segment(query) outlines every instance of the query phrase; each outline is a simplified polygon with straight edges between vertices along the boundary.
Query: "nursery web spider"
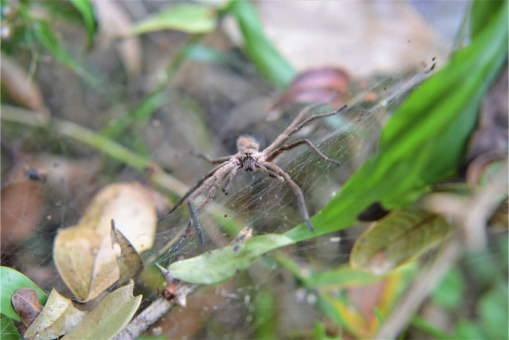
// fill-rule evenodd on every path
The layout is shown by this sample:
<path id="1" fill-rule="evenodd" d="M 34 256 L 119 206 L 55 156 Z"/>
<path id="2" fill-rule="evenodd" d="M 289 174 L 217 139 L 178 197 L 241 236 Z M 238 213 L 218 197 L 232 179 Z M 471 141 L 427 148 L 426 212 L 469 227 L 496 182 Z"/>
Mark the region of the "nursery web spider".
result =
<path id="1" fill-rule="evenodd" d="M 318 104 L 304 108 L 285 131 L 277 137 L 275 141 L 262 151 L 258 151 L 260 146 L 252 137 L 242 136 L 237 140 L 237 154 L 216 159 L 200 154 L 206 160 L 213 164 L 220 164 L 210 171 L 192 188 L 183 196 L 165 216 L 172 213 L 186 201 L 191 215 L 186 230 L 174 250 L 177 251 L 185 241 L 193 232 L 192 226 L 195 226 L 202 244 L 205 243 L 197 215 L 214 197 L 217 189 L 224 180 L 222 191 L 227 194 L 230 185 L 238 170 L 251 171 L 260 170 L 268 176 L 289 184 L 298 199 L 298 205 L 304 221 L 311 231 L 315 230 L 309 219 L 309 215 L 301 188 L 292 180 L 290 176 L 272 162 L 281 154 L 298 146 L 305 144 L 321 158 L 326 161 L 339 166 L 340 162 L 327 157 L 307 139 L 303 139 L 284 145 L 295 133 L 314 120 L 334 115 L 345 109 L 346 105 L 332 112 L 314 115 L 300 122 L 305 115 L 323 104 Z M 208 190 L 206 198 L 195 208 L 192 202 L 198 196 Z"/>

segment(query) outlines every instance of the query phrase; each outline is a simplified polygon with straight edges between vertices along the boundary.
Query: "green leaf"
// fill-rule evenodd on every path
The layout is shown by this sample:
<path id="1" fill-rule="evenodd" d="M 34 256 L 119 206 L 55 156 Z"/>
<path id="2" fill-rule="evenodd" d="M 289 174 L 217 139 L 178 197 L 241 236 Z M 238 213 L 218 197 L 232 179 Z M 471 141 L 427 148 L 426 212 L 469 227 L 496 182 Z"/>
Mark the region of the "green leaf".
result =
<path id="1" fill-rule="evenodd" d="M 468 139 L 477 121 L 478 104 L 507 57 L 507 1 L 468 47 L 456 52 L 449 64 L 429 79 L 411 94 L 390 120 L 382 133 L 379 151 L 358 170 L 326 207 L 311 218 L 316 230 L 312 233 L 304 223 L 281 235 L 286 239 L 277 246 L 262 243 L 270 241 L 266 236 L 253 237 L 246 245 L 242 256 L 231 257 L 231 246 L 213 251 L 214 257 L 206 254 L 172 264 L 169 269 L 178 269 L 175 275 L 185 281 L 185 277 L 199 283 L 213 283 L 222 281 L 234 275 L 237 269 L 244 269 L 260 255 L 276 248 L 346 228 L 357 223 L 356 217 L 372 203 L 381 202 L 387 207 L 403 206 L 414 200 L 427 190 L 429 185 L 437 183 L 455 173 L 460 165 Z M 247 2 L 235 0 L 230 8 L 239 17 L 243 6 L 252 6 Z M 200 269 L 206 273 L 207 279 L 200 279 Z"/>
<path id="2" fill-rule="evenodd" d="M 198 284 L 210 284 L 219 282 L 227 279 L 235 275 L 241 270 L 243 270 L 250 266 L 259 256 L 273 249 L 287 245 L 292 243 L 292 240 L 282 235 L 268 234 L 254 238 L 243 244 L 232 245 L 205 253 L 199 256 L 182 261 L 178 261 L 171 264 L 168 269 L 178 279 L 189 283 Z"/>
<path id="3" fill-rule="evenodd" d="M 443 217 L 429 212 L 413 208 L 396 209 L 371 227 L 360 236 L 355 243 L 350 256 L 350 263 L 352 268 L 366 271 L 375 274 L 382 274 L 416 257 L 426 250 L 448 237 L 451 229 Z"/>
<path id="4" fill-rule="evenodd" d="M 264 33 L 259 19 L 255 9 L 249 1 L 232 1 L 227 10 L 234 16 L 237 21 L 243 36 L 244 42 L 244 49 L 255 65 L 259 72 L 279 88 L 285 88 L 295 76 L 296 72 L 292 66 L 282 57 Z"/>
<path id="5" fill-rule="evenodd" d="M 460 320 L 457 324 L 455 328 L 455 339 L 463 339 L 468 340 L 466 339 L 477 340 L 483 340 L 486 338 L 483 333 L 479 325 L 476 323 L 469 320 Z"/>
<path id="6" fill-rule="evenodd" d="M 435 339 L 450 339 L 454 338 L 452 337 L 447 333 L 442 330 L 437 328 L 431 324 L 429 323 L 424 319 L 420 317 L 416 316 L 410 321 L 410 324 L 426 333 Z"/>
<path id="7" fill-rule="evenodd" d="M 0 338 L 3 340 L 18 340 L 22 339 L 19 333 L 12 320 L 4 315 L 0 313 Z"/>
<path id="8" fill-rule="evenodd" d="M 335 337 L 334 338 L 327 335 L 326 329 L 324 324 L 320 322 L 315 322 L 315 326 L 313 331 L 312 336 L 313 339 L 332 340 L 339 340 L 339 338 Z"/>
<path id="9" fill-rule="evenodd" d="M 135 297 L 133 295 L 133 289 L 134 285 L 130 284 L 114 291 L 107 296 L 75 327 L 62 339 L 69 340 L 74 339 L 78 340 L 93 339 L 111 339 L 123 329 L 124 329 L 132 318 L 141 303 L 142 295 Z"/>
<path id="10" fill-rule="evenodd" d="M 307 281 L 306 285 L 310 287 L 324 289 L 342 289 L 356 287 L 361 287 L 382 280 L 389 275 L 393 274 L 396 271 L 413 272 L 416 268 L 415 263 L 408 263 L 410 264 L 400 267 L 394 271 L 388 272 L 382 275 L 375 275 L 351 268 L 350 264 L 344 264 L 334 269 L 317 274 L 312 274 L 311 278 Z"/>
<path id="11" fill-rule="evenodd" d="M 471 30 L 470 36 L 473 38 L 477 36 L 484 28 L 489 21 L 493 18 L 500 9 L 503 4 L 503 1 L 474 1 L 471 12 L 470 28 Z"/>
<path id="12" fill-rule="evenodd" d="M 179 4 L 168 8 L 161 11 L 141 22 L 136 24 L 127 31 L 126 36 L 132 36 L 155 31 L 164 30 L 176 30 L 191 33 L 207 33 L 211 31 L 216 27 L 217 17 L 217 10 L 215 9 L 193 4 Z"/>
<path id="13" fill-rule="evenodd" d="M 1 289 L 1 313 L 10 318 L 21 322 L 21 320 L 12 307 L 11 300 L 12 294 L 20 288 L 29 288 L 35 290 L 37 293 L 38 299 L 41 305 L 45 305 L 47 298 L 46 294 L 34 283 L 31 280 L 21 273 L 11 268 L 2 266 L 0 269 L 0 275 L 1 281 L 0 285 Z"/>
<path id="14" fill-rule="evenodd" d="M 70 0 L 73 4 L 80 13 L 83 19 L 87 33 L 89 45 L 92 45 L 98 27 L 98 23 L 95 16 L 93 4 L 88 0 Z"/>
<path id="15" fill-rule="evenodd" d="M 255 319 L 254 321 L 256 325 L 255 338 L 258 339 L 276 339 L 275 326 L 275 319 L 274 321 L 275 313 L 275 303 L 273 294 L 267 289 L 258 289 L 254 302 L 255 312 Z"/>
<path id="16" fill-rule="evenodd" d="M 447 273 L 440 284 L 436 287 L 431 296 L 434 302 L 445 308 L 452 310 L 456 309 L 461 301 L 463 296 L 464 286 L 464 280 L 460 270 L 456 268 L 454 268 Z"/>
<path id="17" fill-rule="evenodd" d="M 369 327 L 362 315 L 358 312 L 354 306 L 349 303 L 346 299 L 340 296 L 336 298 L 329 293 L 318 294 L 317 307 L 322 313 L 330 318 L 338 324 L 343 326 L 346 330 L 356 338 L 362 338 L 366 339 L 371 337 L 370 335 Z"/>
<path id="18" fill-rule="evenodd" d="M 503 284 L 495 289 L 493 289 L 484 295 L 479 302 L 478 309 L 481 321 L 480 321 L 483 331 L 487 336 L 487 338 L 494 339 L 508 339 L 509 335 L 508 328 L 508 320 L 509 316 L 508 309 L 508 288 L 507 284 Z"/>
<path id="19" fill-rule="evenodd" d="M 42 20 L 37 20 L 33 26 L 33 31 L 34 35 L 37 39 L 45 48 L 51 52 L 55 59 L 62 63 L 72 70 L 90 85 L 95 86 L 99 84 L 99 81 L 74 60 L 71 56 L 60 43 L 57 37 L 48 23 Z"/>

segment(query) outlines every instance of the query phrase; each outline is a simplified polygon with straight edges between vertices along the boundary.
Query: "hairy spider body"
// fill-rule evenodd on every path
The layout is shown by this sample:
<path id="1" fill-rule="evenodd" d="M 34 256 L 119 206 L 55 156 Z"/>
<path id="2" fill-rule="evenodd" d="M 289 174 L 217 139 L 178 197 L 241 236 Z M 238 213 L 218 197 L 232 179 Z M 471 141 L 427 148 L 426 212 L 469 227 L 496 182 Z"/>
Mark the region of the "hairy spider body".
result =
<path id="1" fill-rule="evenodd" d="M 230 156 L 213 159 L 206 155 L 198 154 L 212 164 L 220 164 L 210 171 L 191 189 L 184 195 L 166 215 L 171 214 L 182 204 L 187 201 L 191 216 L 181 239 L 174 248 L 176 252 L 184 242 L 193 232 L 192 226 L 194 225 L 203 245 L 204 239 L 197 215 L 214 197 L 218 188 L 224 180 L 222 191 L 226 194 L 231 183 L 238 170 L 251 171 L 259 170 L 271 177 L 287 183 L 292 189 L 298 200 L 298 206 L 304 221 L 311 231 L 314 231 L 305 202 L 302 191 L 289 175 L 276 165 L 272 163 L 279 155 L 298 146 L 307 144 L 321 159 L 340 166 L 340 162 L 329 158 L 322 153 L 308 140 L 304 139 L 285 145 L 292 135 L 314 120 L 334 115 L 345 109 L 346 105 L 335 111 L 314 115 L 299 123 L 306 114 L 322 104 L 307 107 L 301 111 L 288 128 L 269 146 L 260 152 L 259 145 L 253 137 L 241 136 L 237 141 L 237 154 Z M 205 199 L 195 208 L 192 201 L 207 191 Z"/>

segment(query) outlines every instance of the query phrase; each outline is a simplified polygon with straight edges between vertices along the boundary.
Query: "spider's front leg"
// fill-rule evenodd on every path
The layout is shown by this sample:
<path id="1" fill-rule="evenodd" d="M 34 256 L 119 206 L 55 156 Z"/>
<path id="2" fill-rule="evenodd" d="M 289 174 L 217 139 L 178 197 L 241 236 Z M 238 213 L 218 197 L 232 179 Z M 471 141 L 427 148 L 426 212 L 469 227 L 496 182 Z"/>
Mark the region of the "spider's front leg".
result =
<path id="1" fill-rule="evenodd" d="M 230 174 L 237 165 L 234 163 L 230 163 L 219 170 L 191 195 L 187 201 L 191 216 L 182 238 L 175 247 L 174 251 L 177 251 L 184 242 L 192 233 L 192 228 L 193 224 L 197 231 L 200 238 L 201 243 L 204 244 L 203 233 L 197 215 L 214 197 L 217 190 L 221 182 L 226 176 Z M 208 189 L 207 197 L 200 203 L 195 210 L 192 200 Z"/>
<path id="2" fill-rule="evenodd" d="M 311 222 L 305 201 L 304 196 L 300 187 L 293 181 L 289 175 L 280 168 L 274 164 L 267 162 L 261 164 L 271 171 L 284 178 L 284 179 L 290 186 L 294 192 L 297 197 L 299 209 L 304 220 L 306 224 L 311 231 L 314 231 L 314 227 Z"/>

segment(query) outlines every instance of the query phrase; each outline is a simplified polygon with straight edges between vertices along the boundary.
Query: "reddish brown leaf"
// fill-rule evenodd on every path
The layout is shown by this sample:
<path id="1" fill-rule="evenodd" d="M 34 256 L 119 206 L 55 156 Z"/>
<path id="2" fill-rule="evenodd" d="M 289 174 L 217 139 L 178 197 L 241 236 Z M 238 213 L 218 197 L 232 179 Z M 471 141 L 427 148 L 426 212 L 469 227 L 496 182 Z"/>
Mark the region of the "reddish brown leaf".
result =
<path id="1" fill-rule="evenodd" d="M 280 108 L 290 103 L 294 103 L 325 102 L 333 96 L 335 96 L 330 106 L 337 107 L 343 105 L 348 95 L 348 91 L 350 79 L 347 73 L 339 68 L 328 67 L 324 67 L 306 71 L 300 74 L 294 79 L 278 101 L 274 104 L 269 115 L 268 119 L 276 119 Z"/>
<path id="2" fill-rule="evenodd" d="M 12 176 L 13 181 L 2 189 L 1 196 L 1 218 L 2 224 L 1 241 L 2 247 L 11 244 L 20 242 L 32 233 L 40 216 L 42 206 L 44 202 L 44 193 L 42 189 L 43 185 L 41 182 L 28 180 L 24 178 L 23 169 L 18 169 Z"/>
<path id="3" fill-rule="evenodd" d="M 22 288 L 13 293 L 11 300 L 14 309 L 25 325 L 25 326 L 29 327 L 43 309 L 38 300 L 37 292 L 35 290 L 27 288 Z"/>

